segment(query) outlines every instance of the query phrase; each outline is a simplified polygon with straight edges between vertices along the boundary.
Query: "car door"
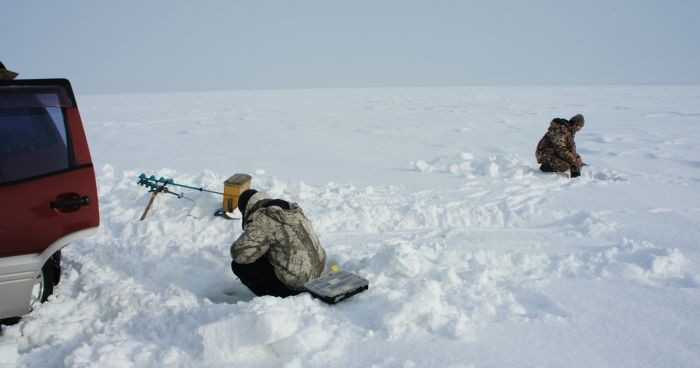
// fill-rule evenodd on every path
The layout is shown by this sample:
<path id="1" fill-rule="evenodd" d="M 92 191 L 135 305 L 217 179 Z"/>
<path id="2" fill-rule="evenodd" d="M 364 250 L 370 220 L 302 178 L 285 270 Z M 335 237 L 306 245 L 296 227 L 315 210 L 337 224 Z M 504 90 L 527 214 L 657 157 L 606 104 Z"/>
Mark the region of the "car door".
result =
<path id="1" fill-rule="evenodd" d="M 73 92 L 69 82 L 64 79 L 45 79 L 41 80 L 17 80 L 0 82 L 0 257 L 4 257 L 42 252 L 60 239 L 64 240 L 83 230 L 95 228 L 99 225 L 99 211 L 95 175 L 84 130 Z"/>

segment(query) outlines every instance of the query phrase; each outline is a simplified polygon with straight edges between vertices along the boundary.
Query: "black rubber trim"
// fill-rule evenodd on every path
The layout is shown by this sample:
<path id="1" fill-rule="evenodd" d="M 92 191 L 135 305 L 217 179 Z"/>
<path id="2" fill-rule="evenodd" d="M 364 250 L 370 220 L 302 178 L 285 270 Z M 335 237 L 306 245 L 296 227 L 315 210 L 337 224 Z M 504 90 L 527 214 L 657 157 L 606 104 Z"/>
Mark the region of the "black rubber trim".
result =
<path id="1" fill-rule="evenodd" d="M 68 119 L 65 108 L 61 108 L 63 119 L 63 123 L 64 129 L 66 133 L 66 142 L 69 165 L 70 167 L 74 167 L 77 163 L 77 159 L 75 155 L 72 133 L 70 127 L 68 123 Z"/>
<path id="2" fill-rule="evenodd" d="M 88 164 L 85 164 L 77 166 L 70 167 L 66 169 L 61 170 L 43 174 L 40 175 L 13 181 L 9 182 L 0 183 L 0 188 L 3 187 L 22 184 L 36 180 L 39 180 L 44 178 L 63 174 L 69 172 L 80 170 L 88 168 L 94 168 L 92 163 Z"/>

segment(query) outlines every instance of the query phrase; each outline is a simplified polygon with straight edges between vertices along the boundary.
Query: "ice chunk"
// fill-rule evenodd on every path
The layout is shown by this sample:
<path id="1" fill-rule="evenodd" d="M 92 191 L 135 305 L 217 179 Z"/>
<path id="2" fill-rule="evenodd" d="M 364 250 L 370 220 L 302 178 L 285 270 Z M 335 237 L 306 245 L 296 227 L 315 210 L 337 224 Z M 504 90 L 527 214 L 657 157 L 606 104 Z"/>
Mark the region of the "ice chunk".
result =
<path id="1" fill-rule="evenodd" d="M 290 336 L 298 330 L 298 322 L 294 316 L 280 309 L 275 309 L 259 315 L 241 315 L 225 320 L 219 321 L 202 326 L 198 330 L 204 349 L 203 354 L 204 360 L 226 360 L 233 357 L 239 350 L 252 348 L 269 344 Z"/>

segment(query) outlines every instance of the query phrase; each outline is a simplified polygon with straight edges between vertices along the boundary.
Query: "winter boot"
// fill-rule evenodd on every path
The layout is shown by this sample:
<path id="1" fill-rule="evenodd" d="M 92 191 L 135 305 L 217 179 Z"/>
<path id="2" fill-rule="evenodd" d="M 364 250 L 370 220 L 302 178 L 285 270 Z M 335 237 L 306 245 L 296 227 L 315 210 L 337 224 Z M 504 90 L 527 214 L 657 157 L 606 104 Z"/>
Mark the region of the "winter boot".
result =
<path id="1" fill-rule="evenodd" d="M 571 168 L 570 171 L 570 178 L 575 178 L 581 176 L 581 172 L 579 168 Z"/>

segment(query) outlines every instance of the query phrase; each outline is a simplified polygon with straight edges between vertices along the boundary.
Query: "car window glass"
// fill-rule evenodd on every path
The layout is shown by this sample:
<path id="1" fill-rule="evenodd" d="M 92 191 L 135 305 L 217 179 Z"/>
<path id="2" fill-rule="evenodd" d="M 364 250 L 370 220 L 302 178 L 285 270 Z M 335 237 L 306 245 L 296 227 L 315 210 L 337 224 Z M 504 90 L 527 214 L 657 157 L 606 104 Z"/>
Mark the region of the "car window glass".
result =
<path id="1" fill-rule="evenodd" d="M 68 145 L 67 141 L 66 130 L 64 122 L 63 112 L 60 107 L 47 107 L 46 109 L 49 114 L 61 137 L 64 144 Z"/>
<path id="2" fill-rule="evenodd" d="M 67 137 L 64 118 L 60 107 L 15 107 L 11 108 L 0 108 L 0 184 L 29 178 L 62 170 L 69 168 L 70 163 Z"/>

